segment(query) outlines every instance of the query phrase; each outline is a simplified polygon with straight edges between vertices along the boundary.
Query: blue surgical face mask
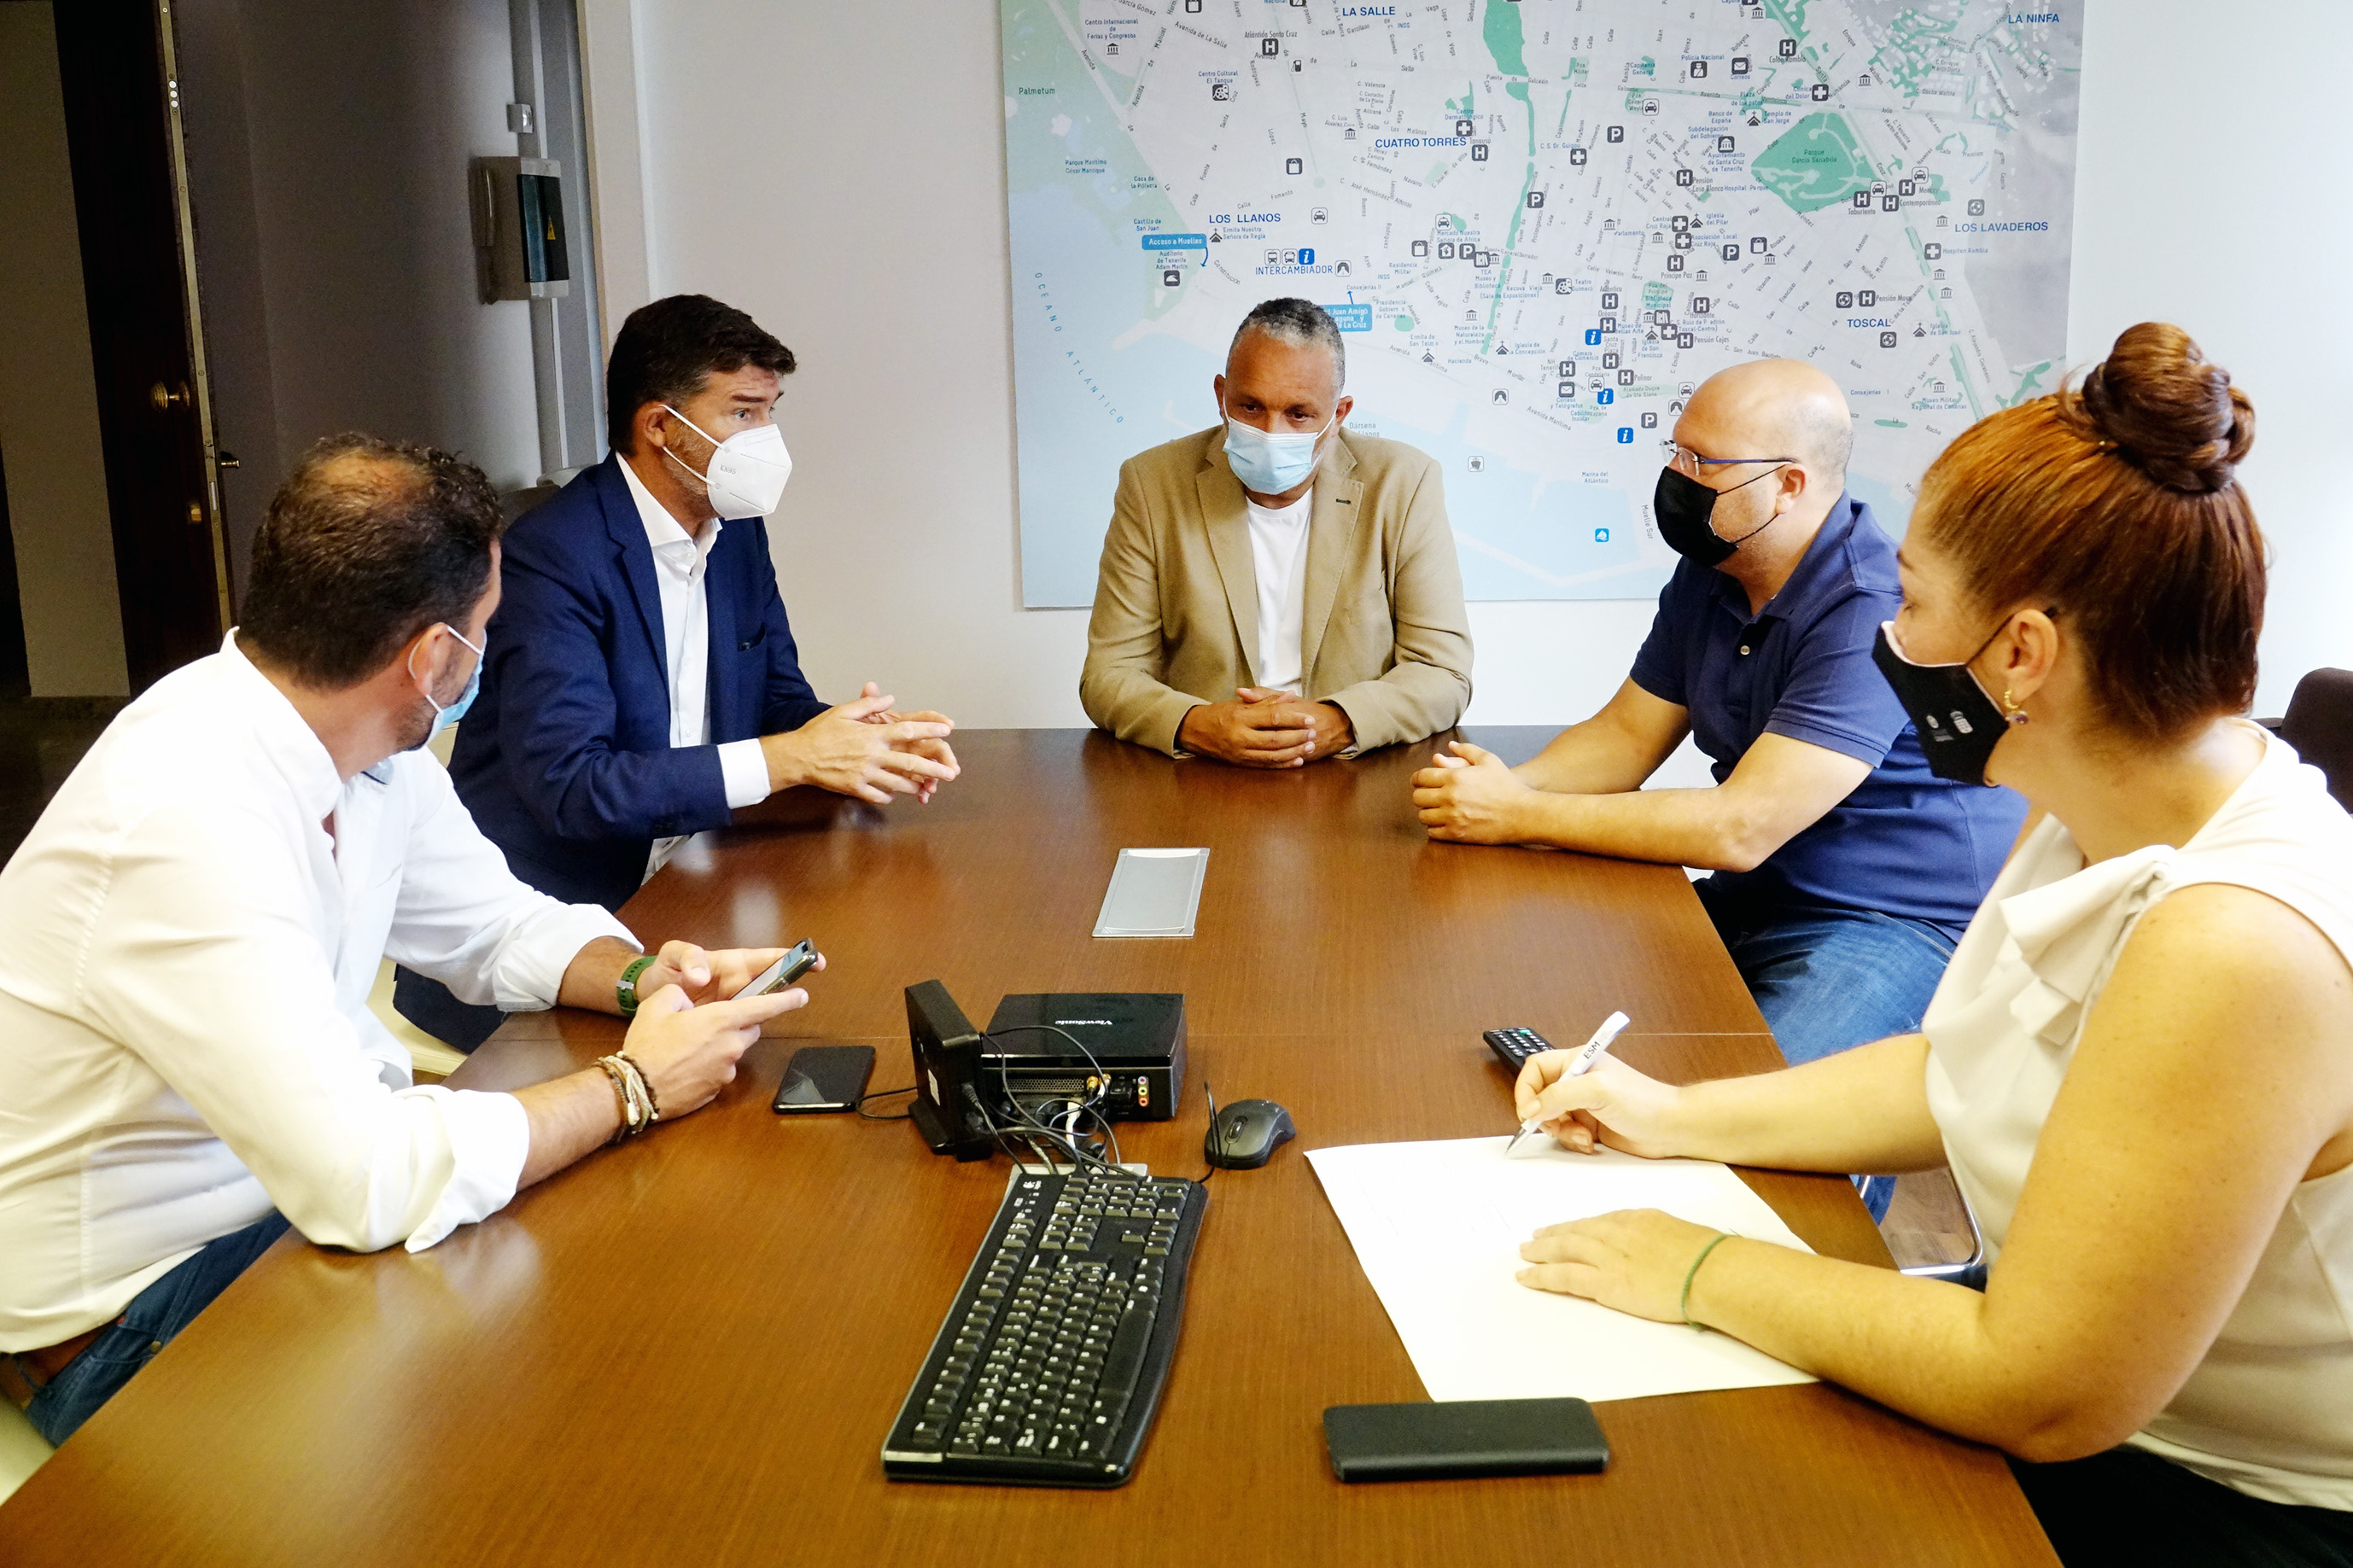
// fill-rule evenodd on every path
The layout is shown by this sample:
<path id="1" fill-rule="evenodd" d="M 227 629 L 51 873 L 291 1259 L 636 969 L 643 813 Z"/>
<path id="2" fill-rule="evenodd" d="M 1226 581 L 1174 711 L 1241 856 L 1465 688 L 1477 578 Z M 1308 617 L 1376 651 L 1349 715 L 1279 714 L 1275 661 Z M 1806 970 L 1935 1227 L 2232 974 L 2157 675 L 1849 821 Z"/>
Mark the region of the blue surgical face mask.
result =
<path id="1" fill-rule="evenodd" d="M 486 649 L 472 643 L 446 623 L 442 625 L 462 644 L 477 655 L 473 668 L 465 688 L 458 699 L 446 706 L 434 701 L 429 689 L 423 695 L 434 710 L 434 719 L 422 745 L 428 745 L 448 729 L 460 721 L 478 694 Z"/>
<path id="2" fill-rule="evenodd" d="M 1272 435 L 1228 416 L 1224 449 L 1235 475 L 1247 489 L 1261 494 L 1282 494 L 1308 479 L 1317 465 L 1317 445 L 1336 421 L 1336 412 L 1324 429 L 1314 434 Z"/>

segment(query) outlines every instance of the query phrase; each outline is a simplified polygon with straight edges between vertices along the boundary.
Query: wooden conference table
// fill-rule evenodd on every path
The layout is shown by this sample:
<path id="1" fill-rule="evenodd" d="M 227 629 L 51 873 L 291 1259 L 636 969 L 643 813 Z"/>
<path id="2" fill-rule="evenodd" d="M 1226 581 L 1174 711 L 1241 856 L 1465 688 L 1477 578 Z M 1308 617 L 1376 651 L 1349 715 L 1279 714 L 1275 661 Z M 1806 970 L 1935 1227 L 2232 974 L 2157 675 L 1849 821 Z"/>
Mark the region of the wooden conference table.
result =
<path id="1" fill-rule="evenodd" d="M 1679 870 L 1579 857 L 1429 844 L 1409 809 L 1405 781 L 1427 746 L 1271 775 L 1166 759 L 1079 731 L 960 734 L 965 776 L 926 806 L 786 797 L 747 825 L 691 844 L 623 911 L 641 936 L 745 946 L 815 936 L 831 965 L 712 1108 L 562 1173 L 426 1253 L 351 1257 L 283 1240 L 0 1509 L 0 1561 L 15 1564 L 886 1563 L 1429 1563 L 1565 1556 L 1584 1564 L 2051 1563 L 2049 1549 L 2000 1459 L 1826 1385 L 1674 1395 L 1599 1406 L 1615 1458 L 1602 1476 L 1344 1488 L 1328 1470 L 1319 1421 L 1325 1405 L 1426 1397 L 1302 1153 L 1314 1145 L 1501 1133 L 1512 1124 L 1504 1075 L 1478 1038 L 1482 1026 L 1523 1023 L 1566 1040 L 1620 1006 L 1635 1019 L 1618 1053 L 1643 1069 L 1684 1080 L 1778 1065 L 1764 1026 Z M 1006 1165 L 933 1158 L 907 1125 L 844 1116 L 778 1118 L 767 1107 L 790 1048 L 815 1038 L 876 1045 L 876 1089 L 910 1082 L 902 988 L 938 977 L 979 1024 L 1007 992 L 1148 989 L 1187 995 L 1190 1077 L 1176 1121 L 1122 1125 L 1125 1152 L 1164 1172 L 1199 1173 L 1206 1079 L 1224 1100 L 1265 1096 L 1294 1112 L 1301 1137 L 1261 1172 L 1219 1173 L 1193 1270 L 1184 1337 L 1156 1426 L 1130 1485 L 1107 1493 L 886 1483 L 877 1450 L 1000 1196 Z M 1211 847 L 1195 939 L 1100 942 L 1089 934 L 1117 847 Z M 565 1012 L 515 1017 L 450 1082 L 504 1089 L 547 1078 L 613 1047 L 618 1020 Z M 1885 1266 L 1875 1231 L 1842 1179 L 1756 1173 L 1750 1182 L 1817 1250 Z M 1546 736 L 1502 729 L 1474 736 L 1516 762 Z"/>

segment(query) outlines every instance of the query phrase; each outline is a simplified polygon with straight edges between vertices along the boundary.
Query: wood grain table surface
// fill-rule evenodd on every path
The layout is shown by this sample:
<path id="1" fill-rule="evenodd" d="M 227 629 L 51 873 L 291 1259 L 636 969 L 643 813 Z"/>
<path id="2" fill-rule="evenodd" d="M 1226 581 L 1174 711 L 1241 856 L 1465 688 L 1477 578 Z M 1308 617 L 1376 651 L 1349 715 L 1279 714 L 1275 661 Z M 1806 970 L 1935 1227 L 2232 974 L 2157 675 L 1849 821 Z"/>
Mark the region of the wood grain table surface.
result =
<path id="1" fill-rule="evenodd" d="M 1677 1081 L 1770 1069 L 1779 1057 L 1680 870 L 1584 857 L 1430 844 L 1411 815 L 1405 783 L 1426 746 L 1271 775 L 1168 760 L 1085 731 L 960 734 L 965 775 L 927 806 L 787 795 L 690 845 L 623 911 L 640 936 L 737 945 L 815 937 L 830 964 L 712 1107 L 565 1172 L 425 1253 L 353 1256 L 281 1241 L 0 1509 L 0 1562 L 15 1564 L 964 1563 L 1085 1554 L 1116 1564 L 1459 1563 L 1538 1554 L 1593 1564 L 2046 1564 L 2055 1561 L 2000 1458 L 1824 1384 L 1680 1395 L 1599 1405 L 1614 1459 L 1603 1476 L 1342 1487 L 1322 1448 L 1324 1406 L 1426 1396 L 1303 1157 L 1307 1147 L 1507 1131 L 1507 1080 L 1478 1031 L 1506 1023 L 1580 1038 L 1614 1005 L 1634 1018 L 1616 1054 Z M 1125 1152 L 1164 1173 L 1199 1173 L 1204 1084 L 1290 1107 L 1301 1135 L 1262 1171 L 1218 1175 L 1190 1283 L 1184 1335 L 1155 1429 L 1128 1487 L 1103 1492 L 887 1483 L 878 1449 L 1002 1193 L 1007 1164 L 935 1159 L 904 1123 L 767 1110 L 789 1050 L 819 1039 L 875 1045 L 877 1089 L 910 1082 L 902 987 L 939 978 L 978 1024 L 1014 991 L 1179 991 L 1187 996 L 1190 1062 L 1179 1118 L 1120 1127 Z M 1102 941 L 1089 935 L 1118 847 L 1193 845 L 1212 850 L 1194 939 Z M 519 1088 L 614 1048 L 619 1020 L 564 1011 L 515 1017 L 451 1079 L 452 1087 Z M 1744 1173 L 1818 1251 L 1885 1266 L 1879 1237 L 1841 1178 Z M 1472 736 L 1516 762 L 1548 732 L 1487 729 Z"/>

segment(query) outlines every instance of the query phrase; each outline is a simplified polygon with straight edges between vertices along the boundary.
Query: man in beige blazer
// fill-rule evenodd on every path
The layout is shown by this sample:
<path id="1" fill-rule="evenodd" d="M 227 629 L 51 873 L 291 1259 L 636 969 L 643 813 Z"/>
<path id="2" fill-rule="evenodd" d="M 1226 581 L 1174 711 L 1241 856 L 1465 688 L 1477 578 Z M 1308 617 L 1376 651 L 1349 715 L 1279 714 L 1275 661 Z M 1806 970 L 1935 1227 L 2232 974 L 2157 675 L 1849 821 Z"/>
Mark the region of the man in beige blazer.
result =
<path id="1" fill-rule="evenodd" d="M 1303 299 L 1262 303 L 1243 321 L 1214 385 L 1224 423 L 1139 454 L 1123 466 L 1102 561 L 1080 695 L 1090 719 L 1120 738 L 1182 756 L 1203 755 L 1242 765 L 1280 768 L 1425 737 L 1455 724 L 1470 699 L 1472 647 L 1438 464 L 1411 447 L 1345 431 L 1345 352 L 1329 314 Z"/>

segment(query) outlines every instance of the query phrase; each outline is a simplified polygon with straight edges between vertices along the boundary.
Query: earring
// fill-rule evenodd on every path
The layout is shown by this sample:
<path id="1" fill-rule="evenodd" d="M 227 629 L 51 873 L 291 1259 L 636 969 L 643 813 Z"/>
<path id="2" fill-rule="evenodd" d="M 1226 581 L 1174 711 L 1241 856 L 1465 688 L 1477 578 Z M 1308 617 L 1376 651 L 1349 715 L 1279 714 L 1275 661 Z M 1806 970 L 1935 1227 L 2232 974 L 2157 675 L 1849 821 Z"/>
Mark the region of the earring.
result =
<path id="1" fill-rule="evenodd" d="M 2014 705 L 2014 689 L 2006 686 L 2000 704 L 2007 722 L 2012 725 L 2022 725 L 2030 721 L 2021 707 Z"/>

